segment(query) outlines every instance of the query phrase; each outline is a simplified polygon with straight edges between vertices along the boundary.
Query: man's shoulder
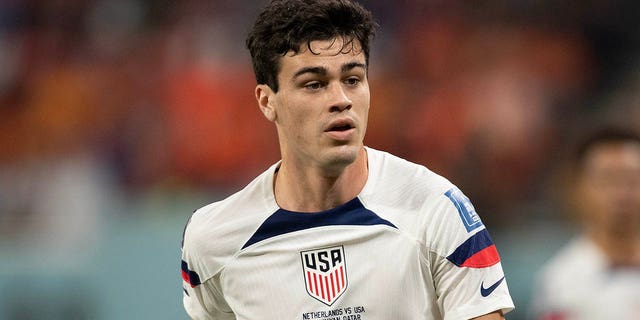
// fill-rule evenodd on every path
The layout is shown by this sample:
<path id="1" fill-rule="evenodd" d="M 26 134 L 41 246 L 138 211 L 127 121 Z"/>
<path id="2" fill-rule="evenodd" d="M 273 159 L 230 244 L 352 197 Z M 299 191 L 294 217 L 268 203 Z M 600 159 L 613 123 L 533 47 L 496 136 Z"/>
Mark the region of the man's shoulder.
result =
<path id="1" fill-rule="evenodd" d="M 371 158 L 369 172 L 371 181 L 368 181 L 361 195 L 367 205 L 387 211 L 394 212 L 402 219 L 408 219 L 407 223 L 411 225 L 416 223 L 415 219 L 422 221 L 431 220 L 437 216 L 449 216 L 448 211 L 452 209 L 453 205 L 446 195 L 450 190 L 457 190 L 456 186 L 445 178 L 435 173 L 422 165 L 411 162 L 386 152 L 370 150 Z"/>
<path id="2" fill-rule="evenodd" d="M 578 236 L 562 247 L 542 268 L 541 273 L 542 277 L 548 280 L 559 281 L 562 279 L 577 278 L 588 278 L 598 273 L 606 263 L 602 255 L 591 241 L 583 236 Z"/>
<path id="3" fill-rule="evenodd" d="M 427 237 L 423 239 L 424 243 L 437 252 L 448 255 L 453 248 L 484 228 L 479 215 L 470 201 L 459 188 L 447 179 L 425 167 L 384 152 L 373 152 L 374 180 L 363 195 L 366 204 L 397 225 L 402 226 L 417 238 Z"/>
<path id="4" fill-rule="evenodd" d="M 551 259 L 545 262 L 534 278 L 534 283 L 531 312 L 535 314 L 547 312 L 551 309 L 565 309 L 570 310 L 585 296 L 599 291 L 600 280 L 604 274 L 603 261 L 589 240 L 579 236 L 563 246 Z"/>
<path id="5" fill-rule="evenodd" d="M 269 174 L 271 169 L 259 176 L 241 190 L 219 201 L 207 205 L 195 211 L 185 229 L 183 243 L 183 254 L 189 256 L 209 261 L 208 266 L 216 266 L 220 267 L 240 249 L 244 243 L 259 226 L 263 220 L 277 209 L 270 186 Z"/>
<path id="6" fill-rule="evenodd" d="M 405 196 L 414 195 L 424 198 L 429 195 L 443 195 L 449 190 L 456 187 L 448 179 L 432 171 L 424 165 L 418 164 L 387 152 L 372 149 L 368 149 L 370 155 L 374 164 L 372 175 L 378 193 L 385 193 L 390 192 Z"/>
<path id="7" fill-rule="evenodd" d="M 268 173 L 271 171 L 267 171 L 255 178 L 255 179 L 242 189 L 220 200 L 204 206 L 195 211 L 192 218 L 192 222 L 206 222 L 213 219 L 215 224 L 222 222 L 245 217 L 254 212 L 261 212 L 268 209 L 276 203 L 272 200 L 273 194 L 270 188 L 269 178 Z"/>

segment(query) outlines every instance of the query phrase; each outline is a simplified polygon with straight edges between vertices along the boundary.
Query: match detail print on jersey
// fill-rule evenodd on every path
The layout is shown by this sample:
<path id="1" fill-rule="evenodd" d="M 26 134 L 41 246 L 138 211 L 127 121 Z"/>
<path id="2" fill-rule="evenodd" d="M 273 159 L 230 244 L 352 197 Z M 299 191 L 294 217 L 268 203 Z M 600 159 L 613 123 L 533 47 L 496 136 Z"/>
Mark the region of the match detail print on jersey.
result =
<path id="1" fill-rule="evenodd" d="M 448 191 L 445 194 L 454 204 L 467 231 L 470 232 L 478 228 L 483 225 L 481 220 L 474 207 L 471 203 L 468 197 L 463 194 L 462 191 L 457 188 L 453 188 Z"/>
<path id="2" fill-rule="evenodd" d="M 309 295 L 330 307 L 346 290 L 348 286 L 346 264 L 344 250 L 343 246 L 311 250 L 301 252 L 301 256 L 306 290 Z"/>

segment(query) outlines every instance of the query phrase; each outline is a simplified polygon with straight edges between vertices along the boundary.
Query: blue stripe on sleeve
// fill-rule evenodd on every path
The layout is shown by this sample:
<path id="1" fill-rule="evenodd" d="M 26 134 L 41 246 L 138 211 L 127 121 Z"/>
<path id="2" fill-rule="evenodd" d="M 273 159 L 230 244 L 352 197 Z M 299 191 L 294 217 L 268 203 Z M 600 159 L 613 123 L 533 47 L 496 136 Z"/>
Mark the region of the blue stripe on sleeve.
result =
<path id="1" fill-rule="evenodd" d="M 193 287 L 201 284 L 201 282 L 199 276 L 195 271 L 189 270 L 187 262 L 183 261 L 182 259 L 181 267 L 183 274 L 187 276 L 188 278 L 188 283 Z"/>
<path id="2" fill-rule="evenodd" d="M 458 266 L 462 266 L 464 262 L 476 253 L 494 244 L 486 228 L 478 232 L 472 236 L 459 246 L 456 249 L 452 254 L 446 258 L 453 263 Z"/>

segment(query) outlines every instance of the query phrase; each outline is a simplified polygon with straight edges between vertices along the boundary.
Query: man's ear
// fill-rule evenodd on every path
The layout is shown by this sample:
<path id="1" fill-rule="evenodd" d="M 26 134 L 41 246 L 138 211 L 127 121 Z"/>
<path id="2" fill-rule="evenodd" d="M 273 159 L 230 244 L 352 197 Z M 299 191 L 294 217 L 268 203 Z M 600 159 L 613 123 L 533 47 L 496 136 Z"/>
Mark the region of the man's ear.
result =
<path id="1" fill-rule="evenodd" d="M 255 89 L 255 95 L 260 109 L 265 117 L 270 121 L 274 122 L 276 119 L 276 112 L 273 104 L 275 97 L 275 93 L 268 85 L 264 84 L 258 84 Z"/>

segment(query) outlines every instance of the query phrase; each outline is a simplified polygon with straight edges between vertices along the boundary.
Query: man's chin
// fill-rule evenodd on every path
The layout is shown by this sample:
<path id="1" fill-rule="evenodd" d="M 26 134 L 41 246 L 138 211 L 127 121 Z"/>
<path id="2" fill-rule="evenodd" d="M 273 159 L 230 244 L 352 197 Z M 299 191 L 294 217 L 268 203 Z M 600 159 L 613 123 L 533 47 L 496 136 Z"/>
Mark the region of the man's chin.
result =
<path id="1" fill-rule="evenodd" d="M 340 146 L 333 147 L 327 152 L 326 157 L 326 163 L 331 167 L 339 168 L 341 167 L 343 168 L 348 166 L 355 162 L 358 157 L 359 153 L 363 146 L 348 145 L 344 145 Z"/>

